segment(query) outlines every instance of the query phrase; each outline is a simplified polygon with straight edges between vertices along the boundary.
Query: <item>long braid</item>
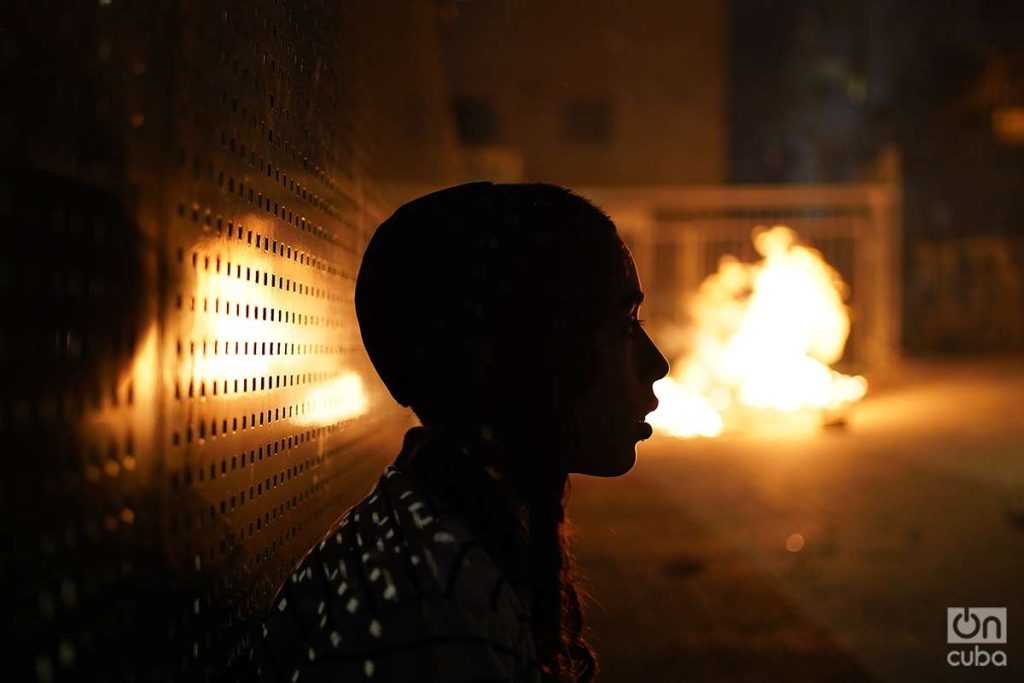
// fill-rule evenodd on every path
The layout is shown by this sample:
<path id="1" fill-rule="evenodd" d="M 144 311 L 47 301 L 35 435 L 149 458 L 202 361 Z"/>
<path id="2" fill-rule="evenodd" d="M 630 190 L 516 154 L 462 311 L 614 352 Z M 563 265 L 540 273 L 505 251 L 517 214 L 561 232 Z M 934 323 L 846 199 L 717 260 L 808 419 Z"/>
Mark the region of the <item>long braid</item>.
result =
<path id="1" fill-rule="evenodd" d="M 565 517 L 565 503 L 568 492 L 568 477 L 564 474 L 543 486 L 538 486 L 533 493 L 537 495 L 530 501 L 530 576 L 533 593 L 531 624 L 545 680 L 556 681 L 590 682 L 595 675 L 597 668 L 596 655 L 584 639 L 582 607 L 575 581 L 574 568 L 568 545 L 568 527 Z"/>
<path id="2" fill-rule="evenodd" d="M 532 595 L 531 624 L 538 656 L 543 672 L 548 680 L 561 680 L 566 643 L 562 628 L 562 575 L 565 562 L 561 541 L 561 530 L 564 519 L 564 509 L 562 505 L 562 495 L 565 483 L 564 478 L 559 489 L 559 481 L 548 482 L 547 486 L 537 486 L 529 500 L 530 535 L 529 540 L 529 576 Z"/>
<path id="3" fill-rule="evenodd" d="M 565 517 L 565 503 L 568 492 L 568 476 L 564 473 L 539 476 L 535 468 L 530 474 L 505 471 L 506 475 L 519 482 L 515 487 L 527 509 L 528 525 L 524 528 L 508 497 L 494 494 L 496 483 L 493 476 L 486 474 L 478 453 L 464 453 L 455 444 L 438 439 L 412 457 L 412 473 L 431 491 L 441 495 L 471 526 L 478 539 L 512 584 L 525 589 L 530 597 L 531 628 L 544 680 L 554 683 L 588 683 L 594 678 L 597 668 L 596 656 L 584 638 L 583 615 L 568 545 L 568 527 Z"/>

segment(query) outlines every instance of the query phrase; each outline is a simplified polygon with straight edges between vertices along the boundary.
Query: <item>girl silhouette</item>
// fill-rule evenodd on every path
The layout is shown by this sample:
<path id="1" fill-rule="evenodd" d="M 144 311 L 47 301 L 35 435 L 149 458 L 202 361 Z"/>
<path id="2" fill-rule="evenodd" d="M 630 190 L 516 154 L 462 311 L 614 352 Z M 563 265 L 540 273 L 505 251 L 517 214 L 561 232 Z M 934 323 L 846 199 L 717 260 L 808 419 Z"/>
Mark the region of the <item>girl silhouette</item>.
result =
<path id="1" fill-rule="evenodd" d="M 610 219 L 586 200 L 556 185 L 471 183 L 439 191 L 407 203 L 379 227 L 366 249 L 356 286 L 355 305 L 363 341 L 373 365 L 395 400 L 413 410 L 423 424 L 407 433 L 402 450 L 366 498 L 347 512 L 287 579 L 254 641 L 254 669 L 263 680 L 492 681 L 590 681 L 596 673 L 596 657 L 584 638 L 583 617 L 566 538 L 565 504 L 570 473 L 618 477 L 634 465 L 636 443 L 652 434 L 643 417 L 657 406 L 651 385 L 668 372 L 668 365 L 636 317 L 643 297 L 633 262 Z"/>

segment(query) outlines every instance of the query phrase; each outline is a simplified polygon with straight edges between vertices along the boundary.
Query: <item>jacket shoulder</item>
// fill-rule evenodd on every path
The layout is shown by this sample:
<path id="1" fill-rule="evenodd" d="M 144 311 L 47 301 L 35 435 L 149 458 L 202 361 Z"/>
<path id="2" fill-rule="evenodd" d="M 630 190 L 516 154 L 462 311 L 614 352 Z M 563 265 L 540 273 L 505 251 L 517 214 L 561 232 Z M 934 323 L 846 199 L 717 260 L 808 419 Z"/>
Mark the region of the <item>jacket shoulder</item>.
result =
<path id="1" fill-rule="evenodd" d="M 278 669 L 312 666 L 318 659 L 355 661 L 367 653 L 390 653 L 392 662 L 409 657 L 407 649 L 421 649 L 429 643 L 452 648 L 456 642 L 473 645 L 464 659 L 518 662 L 517 667 L 533 658 L 526 611 L 491 560 L 459 517 L 438 512 L 427 494 L 401 471 L 389 466 L 369 495 L 348 511 L 302 559 L 280 590 L 256 638 L 260 640 L 265 666 L 270 659 Z"/>

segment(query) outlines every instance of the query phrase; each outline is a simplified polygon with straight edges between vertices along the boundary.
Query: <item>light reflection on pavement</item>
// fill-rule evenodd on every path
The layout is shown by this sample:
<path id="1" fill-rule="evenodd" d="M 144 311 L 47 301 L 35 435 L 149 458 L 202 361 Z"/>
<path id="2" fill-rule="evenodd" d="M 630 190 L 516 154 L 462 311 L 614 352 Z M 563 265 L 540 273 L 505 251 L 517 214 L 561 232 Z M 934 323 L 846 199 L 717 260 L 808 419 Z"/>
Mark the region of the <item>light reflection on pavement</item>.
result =
<path id="1" fill-rule="evenodd" d="M 947 680 L 981 672 L 957 672 L 946 665 L 945 614 L 948 606 L 1006 606 L 1012 623 L 1024 610 L 1024 458 L 1024 361 L 909 365 L 897 379 L 858 406 L 846 429 L 830 429 L 810 436 L 679 441 L 660 437 L 642 445 L 637 467 L 623 479 L 574 478 L 571 511 L 580 566 L 598 604 L 587 610 L 603 659 L 602 681 L 751 680 Z M 1007 679 L 1024 668 L 1024 640 L 1009 626 Z"/>

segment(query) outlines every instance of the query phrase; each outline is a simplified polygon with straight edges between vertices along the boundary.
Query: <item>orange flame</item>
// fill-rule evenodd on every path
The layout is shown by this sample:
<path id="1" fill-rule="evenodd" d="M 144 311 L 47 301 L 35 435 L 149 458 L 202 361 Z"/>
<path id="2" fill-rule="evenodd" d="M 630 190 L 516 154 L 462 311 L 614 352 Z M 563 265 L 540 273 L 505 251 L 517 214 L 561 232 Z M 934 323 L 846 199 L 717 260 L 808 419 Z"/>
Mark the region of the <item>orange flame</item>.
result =
<path id="1" fill-rule="evenodd" d="M 728 255 L 721 260 L 718 271 L 705 279 L 690 306 L 693 326 L 689 336 L 690 354 L 675 365 L 676 370 L 654 386 L 661 406 L 648 420 L 661 431 L 676 436 L 716 436 L 725 429 L 728 414 L 743 407 L 791 412 L 809 409 L 837 410 L 864 397 L 867 386 L 863 377 L 842 375 L 828 366 L 841 358 L 850 329 L 849 313 L 843 302 L 846 288 L 837 272 L 826 263 L 818 251 L 798 243 L 796 232 L 784 226 L 754 229 L 753 244 L 764 260 L 754 264 L 745 264 Z"/>

